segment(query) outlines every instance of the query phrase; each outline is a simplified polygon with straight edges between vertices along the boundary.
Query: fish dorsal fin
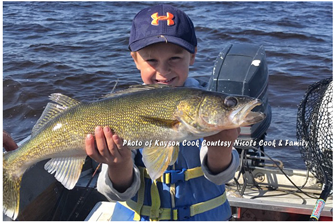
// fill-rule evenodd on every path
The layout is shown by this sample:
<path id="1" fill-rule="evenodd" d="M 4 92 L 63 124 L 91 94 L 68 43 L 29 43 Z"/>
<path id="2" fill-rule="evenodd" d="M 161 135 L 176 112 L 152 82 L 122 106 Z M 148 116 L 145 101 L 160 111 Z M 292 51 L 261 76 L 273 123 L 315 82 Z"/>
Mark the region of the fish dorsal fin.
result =
<path id="1" fill-rule="evenodd" d="M 65 110 L 66 109 L 62 106 L 52 103 L 48 103 L 41 116 L 33 127 L 31 136 L 34 137 L 39 131 L 42 127 L 52 119 L 57 116 Z"/>
<path id="2" fill-rule="evenodd" d="M 80 176 L 82 169 L 82 167 L 85 162 L 86 156 L 83 156 L 79 157 L 72 157 L 54 158 L 50 159 L 45 165 L 44 168 L 51 174 L 55 173 L 55 178 L 60 182 L 61 182 L 64 187 L 70 190 L 73 189 L 77 182 Z"/>
<path id="3" fill-rule="evenodd" d="M 131 85 L 129 88 L 120 90 L 113 93 L 114 89 L 113 90 L 112 93 L 106 95 L 102 98 L 109 98 L 118 96 L 131 93 L 138 92 L 142 91 L 151 90 L 162 88 L 167 88 L 171 87 L 171 86 L 159 84 L 151 84 L 147 85 Z"/>
<path id="4" fill-rule="evenodd" d="M 50 100 L 57 103 L 58 104 L 52 103 L 48 103 L 41 116 L 38 120 L 36 124 L 34 126 L 32 130 L 32 137 L 36 135 L 37 133 L 44 125 L 57 116 L 65 110 L 69 108 L 77 105 L 81 103 L 69 97 L 61 94 L 59 93 L 55 93 L 50 95 Z"/>
<path id="5" fill-rule="evenodd" d="M 64 95 L 60 93 L 54 93 L 49 96 L 50 100 L 62 106 L 66 109 L 77 105 L 81 103 L 80 102 L 76 100 Z"/>
<path id="6" fill-rule="evenodd" d="M 148 174 L 149 174 L 151 179 L 154 180 L 158 178 L 162 175 L 169 165 L 173 164 L 176 161 L 178 152 L 175 151 L 180 147 L 172 146 L 167 147 L 159 146 L 153 146 L 151 147 L 145 147 L 143 150 L 142 154 L 142 158 L 143 162 L 147 169 Z"/>

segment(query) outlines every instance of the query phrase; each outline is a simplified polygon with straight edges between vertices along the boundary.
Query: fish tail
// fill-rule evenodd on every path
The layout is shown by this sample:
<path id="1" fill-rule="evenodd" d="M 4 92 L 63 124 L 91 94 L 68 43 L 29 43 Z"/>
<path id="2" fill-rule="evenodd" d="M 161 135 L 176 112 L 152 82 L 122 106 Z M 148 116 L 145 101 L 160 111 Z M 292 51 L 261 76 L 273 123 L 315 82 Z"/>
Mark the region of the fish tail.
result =
<path id="1" fill-rule="evenodd" d="M 6 215 L 14 220 L 17 218 L 19 212 L 20 194 L 20 188 L 21 184 L 22 176 L 17 177 L 9 174 L 9 172 L 6 161 L 4 159 L 3 166 L 3 193 L 4 191 L 3 198 L 3 210 L 5 214 Z"/>

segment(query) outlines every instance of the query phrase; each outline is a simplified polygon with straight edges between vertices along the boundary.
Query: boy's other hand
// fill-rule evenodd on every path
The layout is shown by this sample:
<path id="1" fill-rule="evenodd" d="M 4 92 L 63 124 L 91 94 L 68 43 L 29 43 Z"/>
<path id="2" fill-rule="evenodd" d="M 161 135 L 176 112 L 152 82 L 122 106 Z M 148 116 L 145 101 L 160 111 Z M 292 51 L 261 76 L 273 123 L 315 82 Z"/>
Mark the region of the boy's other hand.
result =
<path id="1" fill-rule="evenodd" d="M 225 141 L 230 142 L 230 146 L 228 147 L 232 147 L 232 146 L 239 135 L 241 130 L 240 128 L 236 128 L 234 129 L 224 130 L 220 132 L 217 134 L 203 138 L 206 139 L 208 141 Z"/>
<path id="2" fill-rule="evenodd" d="M 18 146 L 9 134 L 5 131 L 3 131 L 3 147 L 6 151 L 10 151 L 14 150 L 18 148 Z"/>
<path id="3" fill-rule="evenodd" d="M 226 146 L 208 146 L 207 160 L 207 164 L 212 173 L 216 174 L 221 172 L 225 170 L 230 164 L 232 160 L 232 148 L 235 141 L 238 137 L 240 133 L 241 129 L 237 128 L 235 129 L 224 130 L 215 135 L 203 138 L 207 141 L 219 141 L 227 142 Z M 229 141 L 229 146 L 228 144 Z"/>

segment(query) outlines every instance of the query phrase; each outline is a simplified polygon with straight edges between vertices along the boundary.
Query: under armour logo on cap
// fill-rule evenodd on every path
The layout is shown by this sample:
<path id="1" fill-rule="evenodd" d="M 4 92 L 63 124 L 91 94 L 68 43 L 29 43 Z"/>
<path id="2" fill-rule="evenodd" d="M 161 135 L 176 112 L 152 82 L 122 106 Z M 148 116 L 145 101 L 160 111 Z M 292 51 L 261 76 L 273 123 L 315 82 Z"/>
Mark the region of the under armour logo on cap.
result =
<path id="1" fill-rule="evenodd" d="M 167 25 L 169 26 L 174 25 L 174 20 L 173 22 L 174 15 L 172 13 L 168 12 L 167 13 L 166 12 L 167 16 L 158 16 L 158 13 L 157 12 L 151 15 L 152 20 L 153 19 L 151 23 L 153 25 L 157 26 L 159 25 L 159 21 L 163 21 L 165 20 L 167 21 Z"/>

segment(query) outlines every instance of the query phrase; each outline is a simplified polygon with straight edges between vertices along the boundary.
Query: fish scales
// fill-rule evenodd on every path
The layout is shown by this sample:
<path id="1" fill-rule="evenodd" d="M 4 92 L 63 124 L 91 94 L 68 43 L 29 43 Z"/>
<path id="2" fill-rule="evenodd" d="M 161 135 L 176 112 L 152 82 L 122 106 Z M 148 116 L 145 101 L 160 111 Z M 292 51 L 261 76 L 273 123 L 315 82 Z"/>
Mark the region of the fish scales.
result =
<path id="1" fill-rule="evenodd" d="M 97 125 L 108 126 L 122 138 L 129 140 L 136 140 L 161 139 L 163 137 L 170 140 L 173 132 L 169 133 L 167 132 L 171 130 L 166 127 L 166 121 L 152 123 L 155 120 L 174 120 L 175 118 L 174 114 L 179 101 L 186 98 L 187 94 L 190 95 L 190 90 L 181 90 L 182 94 L 177 91 L 161 90 L 150 94 L 146 91 L 138 93 L 130 97 L 126 95 L 111 99 L 107 99 L 97 103 L 79 105 L 76 111 L 76 116 L 81 116 L 83 120 L 97 119 L 100 121 L 92 121 L 79 127 L 86 131 L 85 135 L 89 132 L 93 133 L 94 129 Z"/>

